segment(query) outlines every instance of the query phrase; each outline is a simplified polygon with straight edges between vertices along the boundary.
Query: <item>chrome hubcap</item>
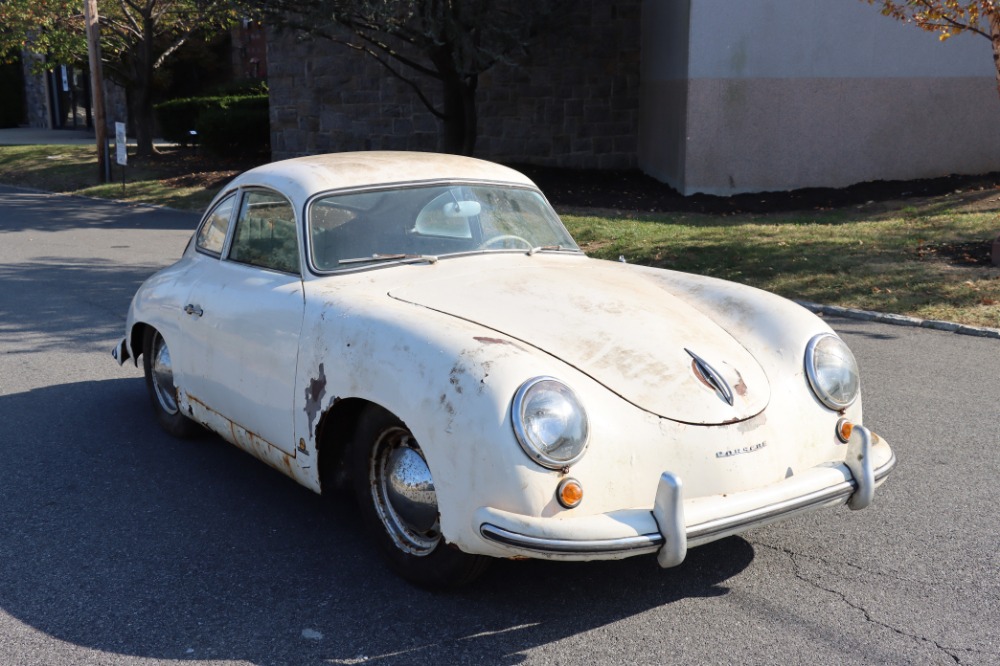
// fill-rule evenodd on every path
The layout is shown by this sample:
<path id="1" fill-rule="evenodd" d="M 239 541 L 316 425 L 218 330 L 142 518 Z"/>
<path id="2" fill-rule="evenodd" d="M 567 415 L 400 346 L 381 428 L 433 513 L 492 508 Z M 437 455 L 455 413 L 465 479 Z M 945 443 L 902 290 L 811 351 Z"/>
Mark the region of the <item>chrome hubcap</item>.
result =
<path id="1" fill-rule="evenodd" d="M 152 348 L 151 371 L 153 388 L 159 402 L 164 411 L 172 415 L 178 412 L 176 396 L 176 390 L 173 380 L 172 364 L 169 350 L 161 335 L 157 331 L 154 338 Z"/>
<path id="2" fill-rule="evenodd" d="M 382 524 L 397 547 L 411 555 L 424 556 L 433 551 L 440 541 L 438 510 L 434 485 L 429 468 L 417 444 L 410 433 L 405 428 L 395 427 L 384 431 L 375 445 L 370 462 L 370 483 L 375 507 Z"/>

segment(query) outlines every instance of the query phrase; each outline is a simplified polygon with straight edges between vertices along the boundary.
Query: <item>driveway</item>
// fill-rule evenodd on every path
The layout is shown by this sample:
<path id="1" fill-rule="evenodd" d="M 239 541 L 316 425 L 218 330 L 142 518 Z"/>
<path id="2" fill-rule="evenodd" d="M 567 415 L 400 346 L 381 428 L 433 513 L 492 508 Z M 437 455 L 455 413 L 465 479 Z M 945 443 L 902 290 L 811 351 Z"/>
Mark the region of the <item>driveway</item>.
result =
<path id="1" fill-rule="evenodd" d="M 855 513 L 843 508 L 809 515 L 691 550 L 681 568 L 660 570 L 652 557 L 600 563 L 498 562 L 479 584 L 450 595 L 416 590 L 389 573 L 364 539 L 352 505 L 326 502 L 216 437 L 177 442 L 160 432 L 151 416 L 140 369 L 116 366 L 108 353 L 120 335 L 131 294 L 144 277 L 179 256 L 197 219 L 191 214 L 0 189 L 0 664 L 185 664 L 276 665 L 451 663 L 498 664 L 1000 664 L 1000 526 L 996 506 L 1000 474 L 999 341 L 849 320 L 830 320 L 853 348 L 862 366 L 867 423 L 894 445 L 900 464 L 869 510 Z"/>

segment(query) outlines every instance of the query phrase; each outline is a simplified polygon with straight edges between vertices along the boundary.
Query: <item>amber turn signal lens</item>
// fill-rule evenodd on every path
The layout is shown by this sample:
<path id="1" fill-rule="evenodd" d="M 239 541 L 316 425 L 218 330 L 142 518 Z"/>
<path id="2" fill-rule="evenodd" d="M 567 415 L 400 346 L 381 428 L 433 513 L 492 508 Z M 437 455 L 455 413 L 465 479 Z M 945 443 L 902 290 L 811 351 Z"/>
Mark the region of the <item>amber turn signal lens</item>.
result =
<path id="1" fill-rule="evenodd" d="M 560 482 L 556 493 L 557 499 L 561 506 L 568 509 L 574 508 L 580 504 L 583 498 L 583 490 L 580 482 L 572 478 L 566 478 Z"/>
<path id="2" fill-rule="evenodd" d="M 851 436 L 854 427 L 852 423 L 845 418 L 841 418 L 837 423 L 836 433 L 838 437 L 842 442 L 847 443 Z"/>

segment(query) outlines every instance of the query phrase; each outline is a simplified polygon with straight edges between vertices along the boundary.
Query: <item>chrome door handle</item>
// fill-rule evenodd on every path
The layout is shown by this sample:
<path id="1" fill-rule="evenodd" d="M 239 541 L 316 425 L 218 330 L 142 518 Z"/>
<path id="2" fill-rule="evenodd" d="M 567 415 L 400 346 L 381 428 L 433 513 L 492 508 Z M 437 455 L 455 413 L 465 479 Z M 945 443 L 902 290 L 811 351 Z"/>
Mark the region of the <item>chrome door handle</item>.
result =
<path id="1" fill-rule="evenodd" d="M 184 312 L 189 315 L 194 315 L 200 318 L 203 314 L 203 310 L 199 307 L 192 304 L 187 304 L 184 308 Z"/>

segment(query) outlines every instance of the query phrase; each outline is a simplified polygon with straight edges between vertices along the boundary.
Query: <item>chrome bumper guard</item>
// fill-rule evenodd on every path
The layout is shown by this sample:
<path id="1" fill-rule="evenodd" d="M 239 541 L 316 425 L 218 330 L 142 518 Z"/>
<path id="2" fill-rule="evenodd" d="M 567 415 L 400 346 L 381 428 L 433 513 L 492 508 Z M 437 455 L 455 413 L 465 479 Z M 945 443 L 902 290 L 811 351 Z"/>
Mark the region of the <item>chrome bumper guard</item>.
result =
<path id="1" fill-rule="evenodd" d="M 897 462 L 894 453 L 879 469 L 874 469 L 871 456 L 872 434 L 867 428 L 856 426 L 848 445 L 846 465 L 854 478 L 820 490 L 774 504 L 689 526 L 684 521 L 682 482 L 679 477 L 669 472 L 662 473 L 658 485 L 652 513 L 658 528 L 658 532 L 621 538 L 578 540 L 545 538 L 521 534 L 487 523 L 481 525 L 480 532 L 485 539 L 524 550 L 557 555 L 607 555 L 622 554 L 633 555 L 656 551 L 660 567 L 677 567 L 685 558 L 688 546 L 705 543 L 794 514 L 823 506 L 846 503 L 852 510 L 863 509 L 871 503 L 875 488 L 891 473 Z"/>
<path id="2" fill-rule="evenodd" d="M 131 357 L 130 356 L 127 343 L 127 339 L 124 338 L 120 340 L 111 353 L 113 358 L 117 361 L 120 366 Z"/>

